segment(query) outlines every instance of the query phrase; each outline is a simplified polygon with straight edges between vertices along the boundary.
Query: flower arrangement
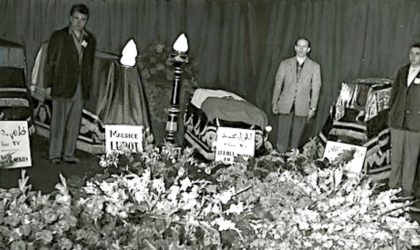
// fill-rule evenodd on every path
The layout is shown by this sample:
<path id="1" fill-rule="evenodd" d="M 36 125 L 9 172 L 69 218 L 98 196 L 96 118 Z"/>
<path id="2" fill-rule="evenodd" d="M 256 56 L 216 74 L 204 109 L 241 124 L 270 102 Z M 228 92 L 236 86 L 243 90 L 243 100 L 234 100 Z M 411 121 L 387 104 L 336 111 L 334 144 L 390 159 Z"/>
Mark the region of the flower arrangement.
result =
<path id="1" fill-rule="evenodd" d="M 140 68 L 142 77 L 147 81 L 151 82 L 168 83 L 171 85 L 174 78 L 172 63 L 170 60 L 171 53 L 171 49 L 164 44 L 160 42 L 156 42 L 149 45 L 144 49 L 140 52 L 139 59 L 139 68 Z M 194 69 L 195 67 L 191 62 L 194 60 L 189 60 L 190 62 L 183 67 L 183 85 L 190 87 L 198 87 L 198 80 L 196 76 L 197 74 Z"/>
<path id="2" fill-rule="evenodd" d="M 28 179 L 23 173 L 18 188 L 0 191 L 0 248 L 5 249 L 189 249 L 406 249 L 419 244 L 419 224 L 411 221 L 406 212 L 409 203 L 394 203 L 393 198 L 399 190 L 377 191 L 377 184 L 371 183 L 367 178 L 347 173 L 342 165 L 352 157 L 351 151 L 342 155 L 334 162 L 320 160 L 314 152 L 314 142 L 308 145 L 302 153 L 295 151 L 285 154 L 274 153 L 264 157 L 240 161 L 230 167 L 217 162 L 207 163 L 200 162 L 192 157 L 193 149 L 187 148 L 181 152 L 167 144 L 162 150 L 152 145 L 153 139 L 150 134 L 145 134 L 144 153 L 134 154 L 125 149 L 100 159 L 104 172 L 87 180 L 76 195 L 67 186 L 66 180 L 62 177 L 55 193 L 45 195 L 32 191 L 27 183 Z"/>
<path id="3" fill-rule="evenodd" d="M 140 52 L 138 65 L 142 78 L 145 82 L 145 91 L 148 98 L 150 113 L 152 121 L 159 122 L 165 122 L 167 118 L 167 113 L 162 108 L 162 106 L 169 106 L 169 102 L 171 99 L 171 91 L 174 78 L 174 73 L 172 63 L 170 60 L 171 54 L 171 48 L 160 42 L 156 42 L 149 45 Z M 189 62 L 182 67 L 182 89 L 180 95 L 180 104 L 182 108 L 185 105 L 187 99 L 199 85 L 196 69 L 193 58 L 189 55 Z"/>

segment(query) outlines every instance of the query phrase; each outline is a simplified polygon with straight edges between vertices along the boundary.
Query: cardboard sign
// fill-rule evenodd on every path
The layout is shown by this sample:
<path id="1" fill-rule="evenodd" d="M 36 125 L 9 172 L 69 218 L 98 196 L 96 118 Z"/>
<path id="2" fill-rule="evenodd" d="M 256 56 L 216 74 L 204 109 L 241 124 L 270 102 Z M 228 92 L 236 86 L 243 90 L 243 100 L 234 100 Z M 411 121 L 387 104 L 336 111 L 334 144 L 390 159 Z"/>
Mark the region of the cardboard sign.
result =
<path id="1" fill-rule="evenodd" d="M 0 121 L 0 166 L 4 168 L 15 168 L 28 167 L 32 166 L 28 125 L 27 121 Z"/>
<path id="2" fill-rule="evenodd" d="M 224 127 L 218 127 L 217 134 L 216 144 L 215 161 L 221 161 L 225 163 L 230 164 L 234 162 L 235 156 L 240 155 L 254 156 L 255 152 L 255 130 Z"/>
<path id="3" fill-rule="evenodd" d="M 346 150 L 355 150 L 353 157 L 355 157 L 344 166 L 346 170 L 352 173 L 357 174 L 361 173 L 363 166 L 367 150 L 367 149 L 368 148 L 355 145 L 338 142 L 332 141 L 327 141 L 326 147 L 324 153 L 324 157 L 330 160 L 330 161 L 334 161 L 339 155 L 339 154 L 344 152 Z"/>
<path id="4" fill-rule="evenodd" d="M 144 149 L 142 148 L 143 134 L 143 126 L 125 125 L 105 125 L 105 136 L 106 152 L 109 153 L 116 150 L 121 150 L 127 148 L 133 152 L 140 152 Z"/>

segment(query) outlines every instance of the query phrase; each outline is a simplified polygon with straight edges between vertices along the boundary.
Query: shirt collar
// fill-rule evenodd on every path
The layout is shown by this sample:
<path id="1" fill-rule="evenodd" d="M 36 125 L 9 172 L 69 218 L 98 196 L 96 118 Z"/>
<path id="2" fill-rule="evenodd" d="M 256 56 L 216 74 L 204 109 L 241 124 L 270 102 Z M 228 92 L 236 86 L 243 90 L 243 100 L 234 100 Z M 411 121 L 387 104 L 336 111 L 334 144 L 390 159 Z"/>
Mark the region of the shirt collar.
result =
<path id="1" fill-rule="evenodd" d="M 411 64 L 409 70 L 412 71 L 419 71 L 420 70 L 420 66 L 413 66 Z"/>
<path id="2" fill-rule="evenodd" d="M 296 58 L 297 62 L 301 65 L 305 62 L 306 58 L 307 57 L 302 57 L 304 58 L 296 56 Z"/>
<path id="3" fill-rule="evenodd" d="M 84 29 L 80 31 L 82 32 L 81 33 L 83 37 L 87 37 L 88 35 L 88 34 Z M 69 26 L 68 33 L 71 35 L 75 34 L 74 33 L 72 28 L 70 27 Z"/>

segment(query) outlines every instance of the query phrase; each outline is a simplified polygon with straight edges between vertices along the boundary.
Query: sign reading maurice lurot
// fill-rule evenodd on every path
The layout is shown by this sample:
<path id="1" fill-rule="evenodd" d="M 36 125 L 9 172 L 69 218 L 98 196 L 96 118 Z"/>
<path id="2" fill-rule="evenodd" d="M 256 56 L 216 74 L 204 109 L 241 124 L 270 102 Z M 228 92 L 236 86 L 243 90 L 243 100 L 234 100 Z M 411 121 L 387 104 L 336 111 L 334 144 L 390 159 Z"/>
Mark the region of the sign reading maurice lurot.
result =
<path id="1" fill-rule="evenodd" d="M 143 126 L 127 125 L 105 125 L 105 136 L 106 152 L 109 153 L 116 150 L 121 150 L 127 148 L 133 152 L 140 152 L 144 149 L 142 148 L 143 134 Z"/>
<path id="2" fill-rule="evenodd" d="M 29 134 L 27 121 L 0 121 L 0 166 L 4 168 L 13 168 L 28 167 L 32 166 L 32 161 L 31 156 Z"/>
<path id="3" fill-rule="evenodd" d="M 254 156 L 255 152 L 255 130 L 245 129 L 232 128 L 228 127 L 218 127 L 217 132 L 215 160 L 230 164 L 234 162 L 235 156 L 240 155 Z"/>

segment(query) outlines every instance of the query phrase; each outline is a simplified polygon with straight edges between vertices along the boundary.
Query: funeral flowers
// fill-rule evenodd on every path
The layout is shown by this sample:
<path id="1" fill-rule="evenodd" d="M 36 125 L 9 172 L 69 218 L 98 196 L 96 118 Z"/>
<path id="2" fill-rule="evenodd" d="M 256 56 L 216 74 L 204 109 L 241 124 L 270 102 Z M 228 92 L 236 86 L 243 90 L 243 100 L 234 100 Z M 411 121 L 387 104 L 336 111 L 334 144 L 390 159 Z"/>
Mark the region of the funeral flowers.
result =
<path id="1" fill-rule="evenodd" d="M 146 143 L 143 154 L 133 154 L 125 149 L 111 157 L 103 157 L 101 161 L 104 172 L 89 179 L 83 184 L 78 195 L 73 195 L 64 178 L 56 186 L 57 191 L 47 195 L 32 191 L 24 172 L 17 188 L 0 191 L 0 248 L 5 249 L 406 249 L 419 244 L 419 225 L 411 220 L 406 212 L 409 203 L 394 203 L 393 199 L 399 190 L 377 191 L 377 185 L 362 176 L 350 175 L 343 169 L 343 162 L 348 161 L 352 154 L 344 154 L 334 164 L 319 158 L 309 145 L 303 153 L 296 151 L 285 154 L 273 153 L 264 157 L 239 162 L 231 166 L 200 162 L 192 157 L 193 150 L 188 148 L 182 152 L 167 145 L 163 150 Z"/>

